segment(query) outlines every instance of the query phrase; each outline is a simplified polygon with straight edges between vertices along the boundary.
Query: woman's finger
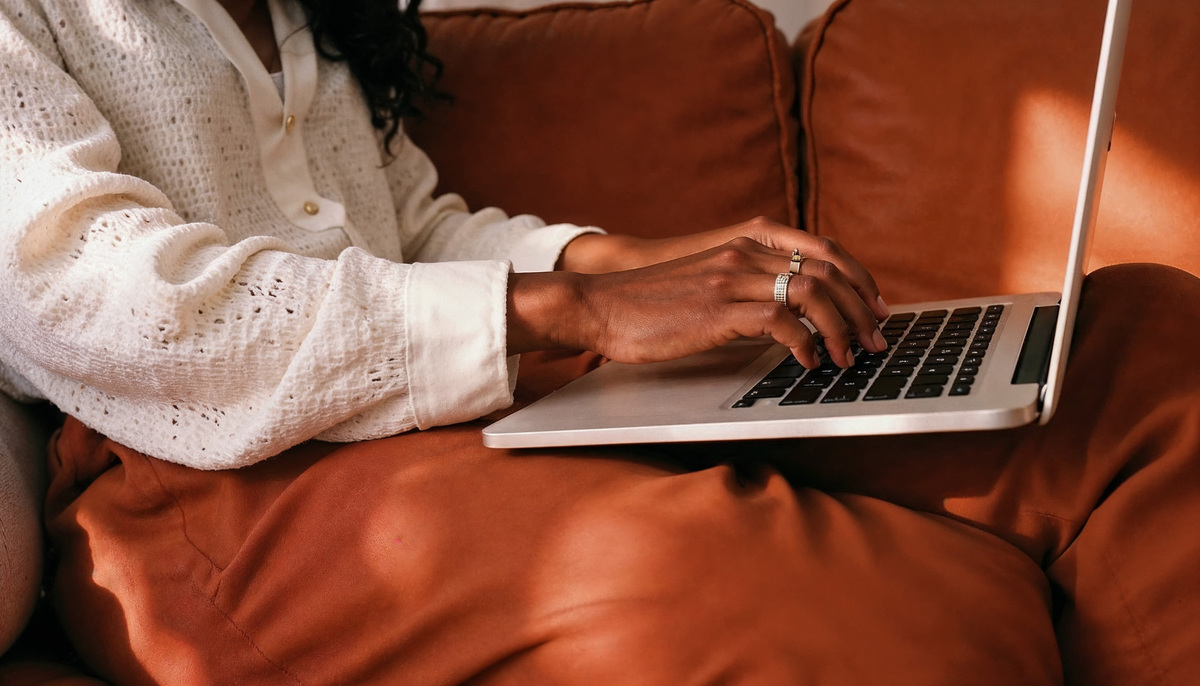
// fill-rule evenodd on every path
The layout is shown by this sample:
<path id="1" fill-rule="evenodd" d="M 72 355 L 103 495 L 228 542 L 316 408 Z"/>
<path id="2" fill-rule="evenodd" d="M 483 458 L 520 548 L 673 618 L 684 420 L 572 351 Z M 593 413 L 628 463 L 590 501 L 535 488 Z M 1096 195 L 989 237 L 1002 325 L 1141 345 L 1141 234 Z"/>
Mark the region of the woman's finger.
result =
<path id="1" fill-rule="evenodd" d="M 765 219 L 751 221 L 748 227 L 757 237 L 760 242 L 789 256 L 795 249 L 809 258 L 816 258 L 833 263 L 845 276 L 847 280 L 878 321 L 884 321 L 891 313 L 882 298 L 877 284 L 870 272 L 836 241 L 828 237 L 817 236 Z"/>
<path id="2" fill-rule="evenodd" d="M 744 278 L 733 279 L 725 272 L 715 279 L 733 300 L 776 300 L 776 285 L 783 284 L 778 274 L 790 274 L 789 280 L 802 276 L 817 279 L 824 292 L 824 296 L 840 314 L 841 324 L 847 324 L 862 346 L 871 352 L 881 352 L 888 346 L 879 330 L 876 316 L 850 282 L 832 262 L 812 257 L 793 263 L 790 254 L 785 262 L 778 251 L 754 241 L 739 238 L 723 246 L 719 261 L 723 267 L 746 273 Z M 791 309 L 800 313 L 803 303 L 794 292 L 786 304 Z M 840 326 L 837 319 L 827 318 L 827 325 Z M 776 278 L 766 280 L 760 274 L 764 271 Z M 787 268 L 793 265 L 799 270 L 792 274 Z M 818 310 L 827 301 L 822 299 L 817 304 Z M 810 319 L 820 329 L 819 323 Z"/>
<path id="3" fill-rule="evenodd" d="M 797 361 L 810 370 L 821 365 L 815 338 L 810 330 L 788 309 L 781 304 L 774 302 L 751 302 L 738 303 L 731 305 L 728 311 L 728 322 L 734 335 L 744 337 L 768 336 L 789 349 Z"/>
<path id="4" fill-rule="evenodd" d="M 786 288 L 786 307 L 809 321 L 823 337 L 826 349 L 836 364 L 847 368 L 855 363 L 850 349 L 851 339 L 851 327 L 833 301 L 821 280 L 811 275 L 799 274 L 790 276 Z"/>
<path id="5" fill-rule="evenodd" d="M 801 261 L 798 274 L 809 275 L 818 279 L 824 286 L 827 293 L 844 318 L 850 325 L 861 345 L 871 352 L 881 352 L 886 349 L 887 344 L 878 327 L 876 316 L 867 306 L 858 293 L 836 265 L 830 262 L 812 258 Z"/>
<path id="6" fill-rule="evenodd" d="M 886 320 L 890 313 L 882 298 L 877 284 L 870 272 L 833 239 L 826 237 L 818 237 L 807 234 L 800 234 L 805 237 L 808 250 L 797 248 L 809 258 L 816 258 L 833 264 L 845 277 L 850 286 L 856 291 L 859 297 L 878 321 Z"/>

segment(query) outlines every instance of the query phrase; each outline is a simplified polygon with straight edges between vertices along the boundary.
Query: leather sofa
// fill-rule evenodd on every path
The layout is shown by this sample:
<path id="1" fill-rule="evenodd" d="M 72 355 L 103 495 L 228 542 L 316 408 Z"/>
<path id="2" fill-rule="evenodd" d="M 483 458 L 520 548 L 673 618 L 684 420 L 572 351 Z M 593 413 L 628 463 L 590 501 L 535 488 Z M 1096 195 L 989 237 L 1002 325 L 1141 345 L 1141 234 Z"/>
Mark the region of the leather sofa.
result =
<path id="1" fill-rule="evenodd" d="M 1089 0 L 1046 2 L 841 0 L 793 41 L 777 32 L 770 16 L 745 0 L 638 0 L 608 4 L 569 4 L 521 12 L 470 10 L 428 14 L 432 50 L 447 64 L 442 86 L 454 100 L 427 104 L 427 118 L 408 127 L 441 170 L 441 189 L 461 193 L 474 208 L 489 205 L 636 235 L 675 235 L 763 216 L 841 241 L 875 272 L 889 302 L 1056 288 L 1066 248 L 1102 18 L 1102 4 Z M 1134 9 L 1119 117 L 1092 266 L 1131 261 L 1161 261 L 1200 275 L 1200 128 L 1192 124 L 1200 107 L 1200 70 L 1191 53 L 1200 36 L 1200 18 L 1188 0 L 1141 0 Z M 26 633 L 0 662 L 1 683 L 92 683 L 55 630 L 48 603 L 38 600 L 43 556 L 37 519 L 41 450 L 52 416 L 0 400 L 0 650 L 6 649 L 34 613 Z M 944 662 L 945 683 L 963 683 L 965 672 L 1003 661 L 1058 679 L 1050 589 L 1035 565 L 1020 566 L 1007 587 L 991 587 L 983 574 L 967 595 L 943 600 L 966 609 L 984 625 L 956 656 L 928 655 L 930 663 Z M 523 363 L 519 402 L 543 394 L 599 362 L 587 353 L 556 352 L 528 356 Z M 981 568 L 1009 563 L 1016 549 L 962 526 L 960 543 L 931 551 L 947 560 L 966 555 Z M 899 510 L 891 515 L 914 542 L 935 525 L 926 514 Z M 876 572 L 909 580 L 903 559 Z M 827 683 L 846 683 L 835 672 Z"/>

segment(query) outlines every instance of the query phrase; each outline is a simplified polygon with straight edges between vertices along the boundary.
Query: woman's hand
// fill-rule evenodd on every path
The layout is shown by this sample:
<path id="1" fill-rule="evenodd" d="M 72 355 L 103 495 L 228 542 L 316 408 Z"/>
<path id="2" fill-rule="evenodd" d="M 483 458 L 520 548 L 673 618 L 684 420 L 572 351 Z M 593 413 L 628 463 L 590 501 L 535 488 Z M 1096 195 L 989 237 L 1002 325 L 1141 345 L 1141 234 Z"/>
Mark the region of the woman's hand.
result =
<path id="1" fill-rule="evenodd" d="M 880 321 L 889 317 L 889 311 L 871 274 L 832 239 L 812 235 L 761 217 L 743 223 L 719 229 L 682 236 L 658 239 L 646 239 L 620 235 L 586 234 L 575 239 L 564 249 L 559 266 L 562 270 L 584 273 L 601 273 L 639 268 L 695 254 L 726 243 L 738 237 L 745 237 L 790 256 L 795 248 L 808 258 L 829 262 L 841 272 Z"/>
<path id="2" fill-rule="evenodd" d="M 876 300 L 879 295 L 869 274 L 835 246 L 808 242 L 795 247 L 820 250 L 832 260 L 809 256 L 788 283 L 785 305 L 774 301 L 776 276 L 788 272 L 792 248 L 783 250 L 749 237 L 737 237 L 719 246 L 646 267 L 602 274 L 549 273 L 512 275 L 509 292 L 509 353 L 553 347 L 588 349 L 618 361 L 638 363 L 667 360 L 714 348 L 740 337 L 768 336 L 788 347 L 802 364 L 812 368 L 819 364 L 814 337 L 798 317 L 806 318 L 823 337 L 831 358 L 842 367 L 854 364 L 849 344 L 854 336 L 867 351 L 881 351 L 887 346 L 877 328 L 878 313 L 867 306 L 863 293 Z M 806 234 L 790 230 L 798 238 Z"/>

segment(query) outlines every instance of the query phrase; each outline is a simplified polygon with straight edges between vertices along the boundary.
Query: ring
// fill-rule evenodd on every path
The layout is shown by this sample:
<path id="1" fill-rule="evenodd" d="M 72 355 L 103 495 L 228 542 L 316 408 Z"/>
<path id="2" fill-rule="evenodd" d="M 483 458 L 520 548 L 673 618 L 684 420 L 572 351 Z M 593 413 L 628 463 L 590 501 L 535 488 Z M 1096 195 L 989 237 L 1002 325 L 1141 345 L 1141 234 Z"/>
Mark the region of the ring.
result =
<path id="1" fill-rule="evenodd" d="M 779 273 L 776 278 L 774 292 L 774 300 L 782 304 L 787 305 L 787 290 L 792 274 L 790 273 Z"/>
<path id="2" fill-rule="evenodd" d="M 794 249 L 791 257 L 791 261 L 789 267 L 789 272 L 792 274 L 799 274 L 802 263 L 805 261 L 806 257 L 804 254 L 800 253 L 798 249 Z"/>

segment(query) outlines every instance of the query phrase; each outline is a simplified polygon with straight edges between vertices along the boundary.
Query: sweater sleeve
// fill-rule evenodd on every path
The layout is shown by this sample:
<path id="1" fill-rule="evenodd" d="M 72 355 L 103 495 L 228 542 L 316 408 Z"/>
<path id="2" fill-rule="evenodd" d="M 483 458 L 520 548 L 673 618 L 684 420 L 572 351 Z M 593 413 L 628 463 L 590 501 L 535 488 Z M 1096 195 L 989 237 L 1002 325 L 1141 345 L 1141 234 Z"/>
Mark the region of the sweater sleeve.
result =
<path id="1" fill-rule="evenodd" d="M 384 260 L 352 247 L 333 261 L 298 255 L 276 237 L 254 237 L 232 243 L 217 225 L 183 221 L 164 194 L 144 180 L 118 172 L 121 149 L 109 124 L 64 70 L 52 36 L 36 6 L 13 0 L 0 3 L 0 186 L 0 348 L 0 388 L 19 395 L 43 397 L 117 441 L 154 456 L 204 469 L 237 467 L 259 461 L 307 439 L 357 440 L 474 418 L 510 403 L 512 370 L 505 356 L 504 324 L 508 263 L 494 259 L 438 265 L 409 265 Z M 453 377 L 452 389 L 425 396 L 414 388 L 414 378 L 432 376 L 442 337 L 459 342 L 466 330 L 470 341 L 457 347 L 472 373 Z M 439 387 L 426 378 L 422 388 Z"/>
<path id="2" fill-rule="evenodd" d="M 531 215 L 508 216 L 497 208 L 486 208 L 471 214 L 462 198 L 453 192 L 435 196 L 438 179 L 435 167 L 424 152 L 406 136 L 395 142 L 396 159 L 387 167 L 407 261 L 438 262 L 463 260 L 502 259 L 511 262 L 516 272 L 552 271 L 563 249 L 571 240 L 585 233 L 603 233 L 599 228 L 562 224 L 547 225 L 540 219 Z"/>

